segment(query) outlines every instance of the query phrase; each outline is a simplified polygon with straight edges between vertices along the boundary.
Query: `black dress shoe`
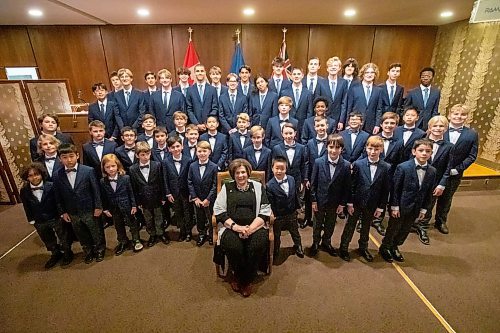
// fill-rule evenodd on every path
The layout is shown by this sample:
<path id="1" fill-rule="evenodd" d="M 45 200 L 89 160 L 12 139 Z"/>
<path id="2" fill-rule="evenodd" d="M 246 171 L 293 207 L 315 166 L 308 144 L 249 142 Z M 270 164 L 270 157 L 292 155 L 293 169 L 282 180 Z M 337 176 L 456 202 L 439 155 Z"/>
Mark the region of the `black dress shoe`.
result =
<path id="1" fill-rule="evenodd" d="M 199 248 L 200 247 L 207 241 L 207 237 L 208 236 L 202 235 L 200 236 L 199 237 L 199 238 L 196 244 Z"/>
<path id="2" fill-rule="evenodd" d="M 100 251 L 98 251 L 95 256 L 96 262 L 100 262 L 104 260 L 105 254 L 104 250 Z"/>
<path id="3" fill-rule="evenodd" d="M 379 252 L 379 253 L 384 260 L 390 263 L 394 262 L 393 261 L 393 258 L 390 250 L 389 249 L 380 247 Z"/>
<path id="4" fill-rule="evenodd" d="M 368 262 L 372 262 L 374 258 L 373 257 L 371 253 L 366 249 L 358 249 L 358 253 Z"/>
<path id="5" fill-rule="evenodd" d="M 347 250 L 339 249 L 339 257 L 343 260 L 347 262 L 349 262 L 351 259 L 348 251 Z"/>
<path id="6" fill-rule="evenodd" d="M 330 255 L 335 257 L 338 256 L 337 251 L 331 244 L 327 244 L 323 243 L 321 245 L 321 249 L 326 252 L 330 254 Z"/>
<path id="7" fill-rule="evenodd" d="M 213 246 L 214 244 L 213 240 L 213 236 L 208 236 L 208 241 L 209 245 Z"/>
<path id="8" fill-rule="evenodd" d="M 50 258 L 46 263 L 44 267 L 47 269 L 53 268 L 57 263 L 63 256 L 62 252 L 58 251 L 52 254 Z"/>
<path id="9" fill-rule="evenodd" d="M 89 264 L 93 262 L 94 258 L 94 254 L 92 251 L 90 252 L 85 255 L 84 262 L 87 264 Z"/>
<path id="10" fill-rule="evenodd" d="M 192 233 L 191 235 L 190 233 L 186 235 L 185 240 L 186 242 L 190 242 L 192 239 Z"/>
<path id="11" fill-rule="evenodd" d="M 114 225 L 113 221 L 111 220 L 106 222 L 105 222 L 103 226 L 103 229 L 105 229 Z"/>
<path id="12" fill-rule="evenodd" d="M 386 232 L 386 231 L 381 222 L 375 222 L 371 224 L 375 229 L 381 236 L 385 236 Z"/>
<path id="13" fill-rule="evenodd" d="M 126 243 L 118 243 L 118 244 L 114 251 L 115 255 L 118 256 L 124 253 L 127 247 Z"/>
<path id="14" fill-rule="evenodd" d="M 73 260 L 74 259 L 74 255 L 73 252 L 69 251 L 70 252 L 65 252 L 62 259 L 61 266 L 66 266 L 70 264 Z"/>
<path id="15" fill-rule="evenodd" d="M 157 236 L 150 236 L 150 237 L 147 242 L 147 247 L 151 247 L 155 245 L 157 241 Z"/>
<path id="16" fill-rule="evenodd" d="M 393 259 L 399 262 L 404 262 L 405 260 L 403 256 L 397 247 L 394 247 L 390 252 Z"/>
<path id="17" fill-rule="evenodd" d="M 314 257 L 317 256 L 317 255 L 319 251 L 319 245 L 317 243 L 313 243 L 311 247 L 310 248 L 310 256 Z"/>
<path id="18" fill-rule="evenodd" d="M 182 242 L 186 240 L 186 235 L 184 234 L 180 234 L 178 240 L 178 242 Z"/>
<path id="19" fill-rule="evenodd" d="M 449 230 L 446 224 L 447 223 L 442 223 L 444 224 L 435 224 L 435 228 L 441 233 L 444 234 L 448 234 L 449 232 Z"/>
<path id="20" fill-rule="evenodd" d="M 430 244 L 430 240 L 429 238 L 426 230 L 420 227 L 417 227 L 416 232 L 418 236 L 420 241 L 425 245 L 429 245 Z"/>
<path id="21" fill-rule="evenodd" d="M 302 246 L 298 245 L 300 246 L 294 246 L 295 250 L 295 254 L 300 258 L 304 258 L 304 254 Z"/>
<path id="22" fill-rule="evenodd" d="M 165 233 L 159 237 L 162 242 L 166 245 L 168 245 L 170 243 L 170 239 L 168 235 Z"/>

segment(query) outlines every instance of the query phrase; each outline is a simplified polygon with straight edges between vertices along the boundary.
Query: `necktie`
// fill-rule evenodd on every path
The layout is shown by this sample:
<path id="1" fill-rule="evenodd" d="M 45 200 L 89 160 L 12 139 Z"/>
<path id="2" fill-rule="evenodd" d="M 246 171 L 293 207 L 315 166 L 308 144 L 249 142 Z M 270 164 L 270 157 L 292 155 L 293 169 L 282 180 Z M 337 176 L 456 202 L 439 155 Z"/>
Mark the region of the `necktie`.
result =
<path id="1" fill-rule="evenodd" d="M 285 150 L 293 149 L 297 148 L 296 147 L 295 143 L 294 145 L 285 145 Z"/>
<path id="2" fill-rule="evenodd" d="M 125 91 L 125 101 L 127 106 L 129 105 L 130 93 L 130 91 Z"/>
<path id="3" fill-rule="evenodd" d="M 336 167 L 338 163 L 330 161 L 327 162 L 331 165 L 331 166 Z"/>
<path id="4" fill-rule="evenodd" d="M 231 104 L 234 111 L 235 103 L 235 95 L 233 94 L 231 94 Z"/>
<path id="5" fill-rule="evenodd" d="M 149 164 L 145 165 L 140 165 L 140 169 L 149 169 Z"/>
<path id="6" fill-rule="evenodd" d="M 117 183 L 117 179 L 109 179 L 110 184 L 112 182 Z"/>
<path id="7" fill-rule="evenodd" d="M 94 148 L 98 146 L 104 146 L 104 141 L 99 141 L 101 142 L 92 142 L 92 147 L 94 147 Z"/>
<path id="8" fill-rule="evenodd" d="M 69 168 L 71 169 L 67 169 L 65 170 L 67 174 L 72 172 L 76 172 L 77 171 L 76 168 Z"/>
<path id="9" fill-rule="evenodd" d="M 45 161 L 55 161 L 56 157 L 45 157 Z"/>
<path id="10" fill-rule="evenodd" d="M 169 103 L 168 94 L 170 93 L 166 91 L 164 93 L 164 101 L 165 109 L 168 109 Z"/>
<path id="11" fill-rule="evenodd" d="M 282 181 L 278 181 L 278 185 L 282 185 L 283 184 L 288 183 L 288 178 L 283 179 Z"/>
<path id="12" fill-rule="evenodd" d="M 348 84 L 348 90 L 350 88 L 351 82 L 353 80 L 349 79 L 347 80 Z"/>
<path id="13" fill-rule="evenodd" d="M 260 106 L 262 110 L 262 106 L 265 99 L 266 95 L 261 94 L 260 97 Z"/>
<path id="14" fill-rule="evenodd" d="M 392 84 L 390 88 L 390 94 L 389 96 L 390 102 L 391 105 L 394 97 L 394 87 Z"/>
<path id="15" fill-rule="evenodd" d="M 31 190 L 34 191 L 43 190 L 43 187 L 41 186 L 37 187 L 32 187 Z"/>
<path id="16" fill-rule="evenodd" d="M 248 85 L 244 85 L 243 87 L 243 91 L 244 95 L 247 95 L 248 93 Z"/>
<path id="17" fill-rule="evenodd" d="M 276 79 L 276 89 L 278 93 L 280 92 L 281 88 L 281 79 Z"/>
<path id="18" fill-rule="evenodd" d="M 457 128 L 450 127 L 449 130 L 449 132 L 456 132 L 461 133 L 463 129 L 463 127 Z"/>
<path id="19" fill-rule="evenodd" d="M 187 88 L 182 88 L 182 92 L 184 96 L 186 96 Z"/>
<path id="20" fill-rule="evenodd" d="M 299 103 L 300 95 L 300 90 L 297 88 L 295 91 L 295 101 L 296 109 Z"/>
<path id="21" fill-rule="evenodd" d="M 103 103 L 101 103 L 100 106 L 100 110 L 103 115 L 105 115 L 105 107 Z"/>
<path id="22" fill-rule="evenodd" d="M 425 166 L 417 165 L 416 168 L 416 170 L 422 170 L 426 171 L 428 168 L 428 167 L 426 164 Z"/>
<path id="23" fill-rule="evenodd" d="M 198 86 L 198 91 L 200 98 L 200 99 L 203 104 L 203 94 L 204 94 L 203 90 L 203 86 L 204 85 L 200 84 Z"/>
<path id="24" fill-rule="evenodd" d="M 366 86 L 366 96 L 365 94 L 366 99 L 366 103 L 368 104 L 371 96 L 371 88 L 370 86 Z"/>
<path id="25" fill-rule="evenodd" d="M 135 147 L 128 148 L 126 147 L 123 149 L 127 152 L 134 151 L 135 153 Z"/>
<path id="26" fill-rule="evenodd" d="M 313 92 L 314 88 L 313 90 L 314 79 L 312 78 L 311 77 L 310 82 L 308 89 L 312 94 Z"/>
<path id="27" fill-rule="evenodd" d="M 336 91 L 336 83 L 335 81 L 331 81 L 331 90 L 332 100 L 334 99 Z"/>
<path id="28" fill-rule="evenodd" d="M 429 95 L 429 88 L 425 87 L 427 88 L 424 88 L 424 94 L 423 98 L 424 104 L 424 109 L 426 106 L 428 101 Z"/>

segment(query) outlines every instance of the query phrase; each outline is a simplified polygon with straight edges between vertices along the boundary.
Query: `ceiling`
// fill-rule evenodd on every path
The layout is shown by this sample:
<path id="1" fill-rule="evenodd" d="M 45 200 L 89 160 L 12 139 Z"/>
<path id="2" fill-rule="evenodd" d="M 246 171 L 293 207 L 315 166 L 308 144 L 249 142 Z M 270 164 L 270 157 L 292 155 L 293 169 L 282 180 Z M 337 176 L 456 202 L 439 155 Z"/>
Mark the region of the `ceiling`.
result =
<path id="1" fill-rule="evenodd" d="M 322 24 L 385 25 L 441 25 L 469 18 L 474 0 L 316 0 L 215 0 L 211 1 L 191 0 L 0 0 L 0 25 L 73 25 L 134 24 L 191 24 L 200 23 L 215 24 L 220 23 L 243 24 Z M 41 10 L 44 14 L 40 17 L 31 17 L 26 13 L 33 8 Z M 247 17 L 242 14 L 242 10 L 248 6 L 256 10 L 253 16 Z M 151 14 L 147 17 L 139 17 L 136 12 L 140 8 L 148 9 Z M 358 12 L 354 17 L 344 17 L 344 10 L 353 8 Z M 453 12 L 453 16 L 446 18 L 440 17 L 440 13 L 446 10 Z"/>

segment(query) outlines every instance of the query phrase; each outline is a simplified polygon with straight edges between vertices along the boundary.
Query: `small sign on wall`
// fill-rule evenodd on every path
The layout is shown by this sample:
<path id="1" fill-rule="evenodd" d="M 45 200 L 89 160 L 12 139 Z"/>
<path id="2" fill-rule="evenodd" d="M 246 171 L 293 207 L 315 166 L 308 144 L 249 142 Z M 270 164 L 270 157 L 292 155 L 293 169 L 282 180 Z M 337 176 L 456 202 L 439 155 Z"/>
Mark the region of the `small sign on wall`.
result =
<path id="1" fill-rule="evenodd" d="M 478 0 L 474 2 L 473 10 L 471 14 L 470 23 L 476 23 L 487 22 L 500 21 L 500 0 Z"/>

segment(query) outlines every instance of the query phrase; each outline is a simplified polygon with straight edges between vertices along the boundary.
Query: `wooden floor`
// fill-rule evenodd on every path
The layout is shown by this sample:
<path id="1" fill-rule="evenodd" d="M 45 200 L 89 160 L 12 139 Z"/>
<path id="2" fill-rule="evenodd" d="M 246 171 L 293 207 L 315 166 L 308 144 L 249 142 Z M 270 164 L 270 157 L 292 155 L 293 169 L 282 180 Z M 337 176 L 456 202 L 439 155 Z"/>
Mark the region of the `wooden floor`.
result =
<path id="1" fill-rule="evenodd" d="M 423 246 L 413 233 L 401 249 L 407 260 L 398 266 L 385 263 L 378 255 L 370 265 L 356 256 L 357 234 L 351 245 L 353 260 L 350 264 L 321 252 L 317 259 L 307 257 L 301 260 L 291 254 L 291 248 L 285 249 L 271 276 L 259 280 L 252 297 L 245 299 L 231 291 L 230 286 L 217 278 L 211 261 L 212 249 L 206 245 L 202 249 L 186 243 L 159 244 L 138 254 L 126 253 L 120 257 L 112 256 L 112 249 L 116 243 L 114 230 L 107 228 L 108 250 L 104 263 L 83 264 L 79 246 L 73 246 L 78 255 L 68 268 L 56 267 L 48 272 L 42 268 L 48 256 L 36 234 L 30 236 L 0 260 L 0 332 L 119 332 L 136 330 L 148 332 L 421 332 L 498 332 L 500 288 L 500 267 L 498 263 L 500 244 L 500 191 L 491 192 L 457 192 L 449 221 L 450 235 L 443 235 L 434 230 L 430 230 L 431 246 Z M 0 257 L 34 230 L 25 221 L 21 206 L 16 206 L 0 214 L 0 222 L 3 226 L 0 238 Z M 301 231 L 304 246 L 311 244 L 311 228 Z M 338 222 L 333 242 L 336 248 L 344 223 Z M 375 254 L 380 237 L 372 232 L 371 251 Z M 290 235 L 284 234 L 282 246 L 291 246 Z"/>

